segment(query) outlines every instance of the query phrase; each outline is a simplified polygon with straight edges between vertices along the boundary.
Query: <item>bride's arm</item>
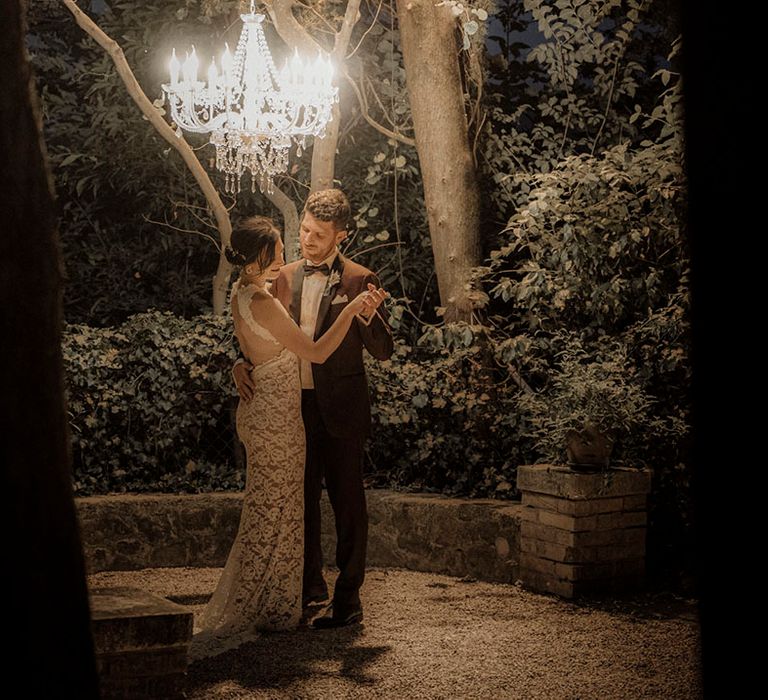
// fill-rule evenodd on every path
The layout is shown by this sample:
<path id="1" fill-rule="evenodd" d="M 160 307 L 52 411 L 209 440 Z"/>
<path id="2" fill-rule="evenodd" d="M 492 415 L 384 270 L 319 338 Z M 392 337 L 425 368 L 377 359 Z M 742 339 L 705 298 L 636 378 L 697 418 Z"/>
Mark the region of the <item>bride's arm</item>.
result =
<path id="1" fill-rule="evenodd" d="M 316 341 L 309 338 L 284 312 L 275 298 L 253 298 L 251 307 L 255 320 L 269 331 L 278 342 L 301 358 L 316 364 L 322 364 L 338 347 L 346 335 L 356 314 L 368 309 L 375 310 L 377 297 L 372 296 L 370 292 L 363 292 L 346 305 L 328 331 Z"/>

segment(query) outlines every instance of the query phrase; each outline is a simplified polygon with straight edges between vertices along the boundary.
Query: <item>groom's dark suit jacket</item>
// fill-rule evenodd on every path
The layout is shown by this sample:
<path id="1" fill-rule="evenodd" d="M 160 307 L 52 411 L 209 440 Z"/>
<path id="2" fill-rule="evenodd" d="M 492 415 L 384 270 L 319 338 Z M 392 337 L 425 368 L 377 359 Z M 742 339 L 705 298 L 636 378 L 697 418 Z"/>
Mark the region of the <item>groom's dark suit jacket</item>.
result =
<path id="1" fill-rule="evenodd" d="M 339 438 L 365 437 L 369 436 L 371 423 L 370 402 L 362 354 L 363 346 L 378 360 L 387 360 L 393 352 L 393 339 L 383 304 L 367 327 L 356 318 L 339 348 L 322 364 L 311 364 L 317 400 L 328 432 Z M 379 280 L 373 272 L 339 254 L 334 262 L 328 282 L 335 280 L 334 272 L 338 274 L 338 283 L 327 287 L 319 308 L 314 338 L 319 338 L 333 323 L 346 304 L 367 288 L 369 282 L 379 287 Z M 296 322 L 300 323 L 301 297 L 304 278 L 303 259 L 284 266 L 272 286 L 272 293 L 289 312 Z"/>

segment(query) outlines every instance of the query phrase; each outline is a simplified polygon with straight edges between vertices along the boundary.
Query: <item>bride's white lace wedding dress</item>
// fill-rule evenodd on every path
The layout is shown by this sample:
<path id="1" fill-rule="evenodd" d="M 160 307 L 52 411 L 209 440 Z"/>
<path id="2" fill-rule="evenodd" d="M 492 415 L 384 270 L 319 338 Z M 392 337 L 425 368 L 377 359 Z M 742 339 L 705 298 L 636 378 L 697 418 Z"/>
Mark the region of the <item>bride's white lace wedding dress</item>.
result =
<path id="1" fill-rule="evenodd" d="M 209 656 L 235 647 L 265 631 L 289 630 L 298 626 L 302 611 L 301 603 L 304 524 L 303 484 L 304 480 L 305 436 L 301 413 L 301 389 L 298 357 L 283 347 L 278 354 L 253 368 L 251 375 L 257 390 L 249 402 L 240 400 L 236 416 L 238 436 L 245 446 L 247 457 L 247 475 L 240 525 L 221 577 L 208 604 L 197 621 L 189 655 L 192 659 Z M 236 296 L 238 313 L 252 334 L 269 343 L 278 344 L 273 336 L 254 320 L 249 306 L 256 288 L 250 286 L 242 287 L 236 282 L 232 292 Z"/>

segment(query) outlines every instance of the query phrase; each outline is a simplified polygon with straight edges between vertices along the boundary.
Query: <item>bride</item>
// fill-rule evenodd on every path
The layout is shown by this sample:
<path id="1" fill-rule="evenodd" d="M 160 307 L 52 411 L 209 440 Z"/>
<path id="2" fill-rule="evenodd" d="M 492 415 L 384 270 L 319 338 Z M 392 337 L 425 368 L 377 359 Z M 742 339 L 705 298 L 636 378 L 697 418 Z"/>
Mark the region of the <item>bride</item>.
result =
<path id="1" fill-rule="evenodd" d="M 302 587 L 304 506 L 303 499 L 305 436 L 301 413 L 301 387 L 299 375 L 299 358 L 322 364 L 344 339 L 356 314 L 374 312 L 387 294 L 372 286 L 348 303 L 329 330 L 315 342 L 302 332 L 281 304 L 270 293 L 266 285 L 276 278 L 284 261 L 281 235 L 270 218 L 255 216 L 245 220 L 232 232 L 231 245 L 225 252 L 230 263 L 241 267 L 241 276 L 233 285 L 231 302 L 235 333 L 243 353 L 253 366 L 251 373 L 257 394 L 249 401 L 240 400 L 236 415 L 237 433 L 247 452 L 247 473 L 241 518 L 237 535 L 214 593 L 196 623 L 189 657 L 209 656 L 233 648 L 264 631 L 288 630 L 298 626 L 302 612 Z"/>

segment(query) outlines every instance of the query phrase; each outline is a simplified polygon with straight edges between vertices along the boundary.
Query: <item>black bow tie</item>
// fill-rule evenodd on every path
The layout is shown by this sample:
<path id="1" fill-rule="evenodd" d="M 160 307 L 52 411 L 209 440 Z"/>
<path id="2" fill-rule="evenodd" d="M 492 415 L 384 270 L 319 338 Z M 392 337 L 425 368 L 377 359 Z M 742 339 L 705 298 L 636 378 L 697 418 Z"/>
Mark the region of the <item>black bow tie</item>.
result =
<path id="1" fill-rule="evenodd" d="M 308 262 L 305 262 L 304 271 L 304 275 L 308 276 L 318 272 L 326 275 L 330 275 L 330 269 L 328 265 L 324 263 L 318 265 L 314 265 Z"/>

